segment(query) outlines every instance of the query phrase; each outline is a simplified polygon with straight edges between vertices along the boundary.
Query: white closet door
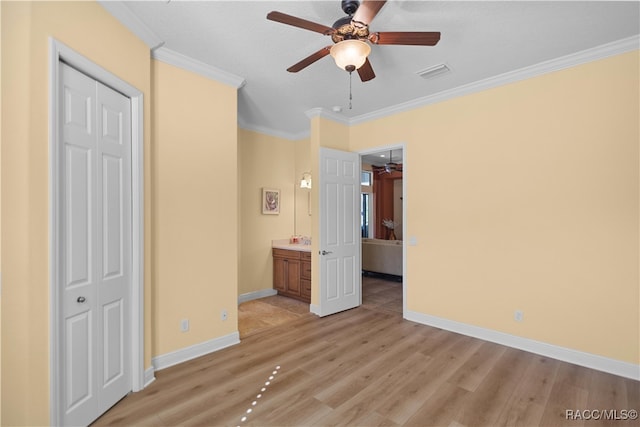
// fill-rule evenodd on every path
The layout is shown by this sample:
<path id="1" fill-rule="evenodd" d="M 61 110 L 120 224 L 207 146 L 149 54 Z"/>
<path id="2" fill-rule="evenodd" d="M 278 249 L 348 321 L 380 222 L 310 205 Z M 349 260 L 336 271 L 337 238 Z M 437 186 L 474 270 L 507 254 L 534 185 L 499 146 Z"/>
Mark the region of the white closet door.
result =
<path id="1" fill-rule="evenodd" d="M 61 346 L 62 352 L 64 425 L 88 425 L 131 390 L 130 377 L 130 337 L 129 300 L 131 281 L 131 117 L 129 99 L 65 64 L 60 64 L 62 140 L 60 146 L 60 229 L 61 241 L 60 245 L 63 329 Z"/>

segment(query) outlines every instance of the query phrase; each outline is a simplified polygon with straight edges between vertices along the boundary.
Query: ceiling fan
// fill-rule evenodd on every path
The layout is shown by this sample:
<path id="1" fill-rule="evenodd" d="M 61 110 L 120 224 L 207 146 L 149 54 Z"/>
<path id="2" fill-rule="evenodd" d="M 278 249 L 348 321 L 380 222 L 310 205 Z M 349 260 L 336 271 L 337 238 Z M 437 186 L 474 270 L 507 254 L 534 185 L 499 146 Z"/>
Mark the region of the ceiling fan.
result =
<path id="1" fill-rule="evenodd" d="M 432 46 L 436 45 L 440 39 L 440 32 L 369 32 L 369 25 L 386 1 L 368 0 L 359 1 L 355 0 L 342 0 L 341 5 L 347 16 L 339 19 L 330 27 L 279 12 L 273 11 L 267 14 L 267 19 L 285 24 L 331 36 L 334 45 L 324 47 L 288 68 L 288 72 L 298 72 L 329 54 L 333 57 L 339 67 L 351 73 L 357 69 L 360 78 L 364 83 L 376 77 L 368 57 L 371 49 L 369 43 L 376 45 L 409 45 Z"/>
<path id="2" fill-rule="evenodd" d="M 377 172 L 380 174 L 391 173 L 397 171 L 401 173 L 403 169 L 403 165 L 401 163 L 397 163 L 393 162 L 392 157 L 392 151 L 390 151 L 389 160 L 388 162 L 383 165 L 385 166 L 372 166 L 372 170 Z"/>

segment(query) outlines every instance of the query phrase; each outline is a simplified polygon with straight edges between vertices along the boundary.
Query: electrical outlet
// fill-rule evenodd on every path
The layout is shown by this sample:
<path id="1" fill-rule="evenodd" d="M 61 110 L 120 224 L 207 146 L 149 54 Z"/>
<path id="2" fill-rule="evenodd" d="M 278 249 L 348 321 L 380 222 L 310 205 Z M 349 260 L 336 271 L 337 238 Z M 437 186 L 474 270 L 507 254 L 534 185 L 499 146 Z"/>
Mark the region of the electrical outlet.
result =
<path id="1" fill-rule="evenodd" d="M 226 321 L 228 317 L 228 315 L 227 311 L 223 309 L 221 312 L 221 319 L 222 321 Z"/>
<path id="2" fill-rule="evenodd" d="M 522 322 L 523 320 L 523 311 L 519 310 L 516 310 L 514 313 L 514 320 L 518 322 Z"/>
<path id="3" fill-rule="evenodd" d="M 180 324 L 181 332 L 187 332 L 189 329 L 189 320 L 187 319 L 182 319 Z"/>

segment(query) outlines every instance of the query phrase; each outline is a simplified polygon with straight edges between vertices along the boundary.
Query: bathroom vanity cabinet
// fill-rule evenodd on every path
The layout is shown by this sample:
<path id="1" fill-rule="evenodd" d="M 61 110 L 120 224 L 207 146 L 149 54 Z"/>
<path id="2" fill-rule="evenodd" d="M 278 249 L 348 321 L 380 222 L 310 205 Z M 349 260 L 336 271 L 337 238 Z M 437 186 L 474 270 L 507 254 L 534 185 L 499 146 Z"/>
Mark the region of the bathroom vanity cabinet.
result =
<path id="1" fill-rule="evenodd" d="M 294 298 L 310 303 L 311 295 L 311 261 L 310 252 L 272 248 L 273 262 L 273 284 L 278 294 Z"/>

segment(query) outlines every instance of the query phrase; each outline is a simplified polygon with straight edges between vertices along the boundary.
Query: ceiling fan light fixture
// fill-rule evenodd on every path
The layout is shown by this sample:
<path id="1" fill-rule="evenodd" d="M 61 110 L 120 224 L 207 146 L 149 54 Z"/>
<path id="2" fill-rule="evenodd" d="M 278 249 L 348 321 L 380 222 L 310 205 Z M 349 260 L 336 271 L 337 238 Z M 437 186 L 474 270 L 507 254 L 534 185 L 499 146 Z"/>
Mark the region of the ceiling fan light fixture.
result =
<path id="1" fill-rule="evenodd" d="M 354 70 L 362 67 L 371 51 L 371 47 L 366 43 L 362 41 L 353 39 L 347 39 L 339 42 L 332 46 L 330 52 L 337 66 L 341 69 L 349 71 L 349 69 Z"/>

